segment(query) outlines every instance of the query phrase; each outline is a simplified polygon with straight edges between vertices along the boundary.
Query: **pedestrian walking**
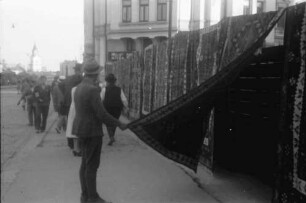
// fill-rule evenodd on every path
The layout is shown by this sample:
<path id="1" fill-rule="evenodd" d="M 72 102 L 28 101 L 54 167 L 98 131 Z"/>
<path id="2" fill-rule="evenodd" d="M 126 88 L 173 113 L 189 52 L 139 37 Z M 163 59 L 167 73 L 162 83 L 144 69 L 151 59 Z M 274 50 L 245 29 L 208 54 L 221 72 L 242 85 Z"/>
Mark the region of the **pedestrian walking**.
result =
<path id="1" fill-rule="evenodd" d="M 117 79 L 114 75 L 115 74 L 109 73 L 105 78 L 106 83 L 106 87 L 103 88 L 101 92 L 101 98 L 103 102 L 104 106 L 108 113 L 114 117 L 114 118 L 119 119 L 120 116 L 123 109 L 127 110 L 128 112 L 128 102 L 126 97 L 122 89 L 115 84 Z M 110 147 L 115 141 L 115 137 L 114 139 L 116 128 L 116 126 L 112 125 L 106 125 L 108 134 L 110 139 L 109 143 L 108 144 Z"/>
<path id="2" fill-rule="evenodd" d="M 51 84 L 51 91 L 52 91 L 56 83 L 58 83 L 58 80 L 60 76 L 58 75 L 56 75 L 53 80 Z"/>
<path id="3" fill-rule="evenodd" d="M 19 79 L 17 82 L 17 94 L 20 94 L 21 92 L 21 81 Z"/>
<path id="4" fill-rule="evenodd" d="M 56 130 L 58 134 L 60 134 L 62 129 L 65 130 L 66 128 L 66 117 L 64 114 L 63 109 L 64 97 L 64 93 L 62 89 L 60 88 L 60 84 L 64 82 L 65 78 L 65 76 L 61 76 L 59 77 L 55 77 L 59 79 L 57 81 L 53 81 L 52 96 L 53 104 L 55 112 L 59 113 L 58 114 L 57 126 L 56 126 L 55 130 Z"/>
<path id="5" fill-rule="evenodd" d="M 20 90 L 22 95 L 26 92 L 27 92 L 29 88 L 30 88 L 29 83 L 27 78 L 26 78 L 22 80 Z M 25 110 L 26 104 L 26 98 L 25 98 L 21 100 L 21 105 L 23 110 L 25 111 L 26 109 Z"/>
<path id="6" fill-rule="evenodd" d="M 29 123 L 27 124 L 32 127 L 35 122 L 35 110 L 34 97 L 33 92 L 35 84 L 35 81 L 28 80 L 29 86 L 27 89 L 25 89 L 20 99 L 17 103 L 18 106 L 21 102 L 21 101 L 26 100 L 27 105 L 28 119 Z"/>
<path id="7" fill-rule="evenodd" d="M 101 198 L 97 192 L 96 187 L 96 176 L 100 161 L 100 156 L 102 145 L 103 132 L 102 129 L 102 122 L 111 125 L 118 126 L 123 130 L 127 128 L 127 125 L 112 117 L 104 108 L 100 95 L 99 88 L 95 85 L 100 71 L 100 66 L 94 61 L 85 63 L 84 68 L 85 77 L 75 90 L 74 96 L 76 115 L 73 124 L 72 133 L 80 139 L 82 154 L 82 161 L 80 169 L 80 182 L 82 191 L 81 196 L 81 203 L 105 203 L 106 201 Z"/>
<path id="8" fill-rule="evenodd" d="M 76 135 L 72 134 L 72 128 L 73 122 L 75 118 L 75 108 L 74 95 L 76 88 L 77 87 L 73 87 L 71 92 L 71 96 L 72 100 L 69 111 L 67 122 L 66 137 L 72 139 L 73 139 L 74 143 L 73 144 L 73 155 L 76 156 L 81 156 L 81 152 L 80 143 L 78 137 Z"/>
<path id="9" fill-rule="evenodd" d="M 58 86 L 63 89 L 64 93 L 64 102 L 62 107 L 63 113 L 63 115 L 67 118 L 68 116 L 71 103 L 71 92 L 72 88 L 76 86 L 81 83 L 82 79 L 82 65 L 78 63 L 77 63 L 74 68 L 75 74 L 67 77 L 65 80 L 66 81 L 62 84 Z M 74 142 L 72 138 L 67 138 L 67 143 L 69 147 L 73 150 L 74 146 Z"/>
<path id="10" fill-rule="evenodd" d="M 46 127 L 47 120 L 49 109 L 50 102 L 51 98 L 50 99 L 51 90 L 50 86 L 46 84 L 47 79 L 46 76 L 41 76 L 39 79 L 39 83 L 38 85 L 34 87 L 34 97 L 36 101 L 36 109 L 35 113 L 36 113 L 35 125 L 36 133 L 43 132 L 45 131 Z"/>

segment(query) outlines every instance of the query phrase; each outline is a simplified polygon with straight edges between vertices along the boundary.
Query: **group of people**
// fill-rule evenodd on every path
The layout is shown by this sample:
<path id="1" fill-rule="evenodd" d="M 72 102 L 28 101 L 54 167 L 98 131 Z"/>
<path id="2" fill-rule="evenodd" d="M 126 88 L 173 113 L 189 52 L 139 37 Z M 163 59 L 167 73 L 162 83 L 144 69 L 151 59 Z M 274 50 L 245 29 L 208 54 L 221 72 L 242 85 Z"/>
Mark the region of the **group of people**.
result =
<path id="1" fill-rule="evenodd" d="M 46 125 L 51 97 L 53 101 L 54 109 L 58 114 L 58 120 L 55 129 L 59 134 L 65 132 L 68 142 L 68 146 L 72 149 L 75 156 L 82 156 L 82 160 L 79 172 L 79 176 L 81 188 L 81 203 L 107 203 L 99 195 L 96 188 L 96 180 L 97 170 L 100 164 L 100 158 L 103 134 L 102 123 L 104 123 L 110 138 L 108 145 L 112 145 L 115 141 L 114 135 L 117 127 L 124 131 L 128 125 L 118 120 L 123 110 L 128 110 L 128 102 L 121 88 L 115 85 L 116 81 L 114 74 L 108 74 L 105 78 L 106 86 L 104 87 L 99 80 L 100 76 L 101 66 L 93 60 L 82 64 L 77 64 L 74 68 L 75 74 L 67 77 L 61 76 L 56 76 L 53 81 L 51 86 L 46 84 L 47 77 L 41 76 L 38 81 L 31 80 L 27 80 L 21 97 L 17 104 L 19 105 L 22 101 L 26 101 L 30 127 L 34 125 L 37 133 L 46 131 Z"/>
<path id="2" fill-rule="evenodd" d="M 106 85 L 104 88 L 99 79 L 101 66 L 94 61 L 89 61 L 82 65 L 78 63 L 74 68 L 75 74 L 66 78 L 61 76 L 54 80 L 52 90 L 52 96 L 55 110 L 59 116 L 57 125 L 55 129 L 59 134 L 64 130 L 68 141 L 68 146 L 72 149 L 75 156 L 82 156 L 82 161 L 79 173 L 82 193 L 81 194 L 81 203 L 87 203 L 92 202 L 105 203 L 106 201 L 101 198 L 97 192 L 96 187 L 96 176 L 100 161 L 100 156 L 102 145 L 103 130 L 102 129 L 102 123 L 106 124 L 108 134 L 110 138 L 108 145 L 112 146 L 115 141 L 115 133 L 117 126 L 123 130 L 127 128 L 127 124 L 122 123 L 118 120 L 123 110 L 128 111 L 128 102 L 121 88 L 115 85 L 116 81 L 114 74 L 109 74 L 105 77 Z"/>
<path id="3" fill-rule="evenodd" d="M 38 81 L 31 79 L 26 79 L 23 81 L 21 93 L 22 93 L 21 97 L 17 103 L 19 106 L 22 102 L 22 106 L 25 110 L 25 105 L 27 110 L 28 116 L 29 126 L 34 126 L 36 131 L 36 133 L 41 133 L 45 131 L 46 130 L 46 126 L 49 109 L 49 107 L 51 99 L 51 87 L 46 84 L 47 80 L 46 76 L 40 76 L 39 80 Z"/>

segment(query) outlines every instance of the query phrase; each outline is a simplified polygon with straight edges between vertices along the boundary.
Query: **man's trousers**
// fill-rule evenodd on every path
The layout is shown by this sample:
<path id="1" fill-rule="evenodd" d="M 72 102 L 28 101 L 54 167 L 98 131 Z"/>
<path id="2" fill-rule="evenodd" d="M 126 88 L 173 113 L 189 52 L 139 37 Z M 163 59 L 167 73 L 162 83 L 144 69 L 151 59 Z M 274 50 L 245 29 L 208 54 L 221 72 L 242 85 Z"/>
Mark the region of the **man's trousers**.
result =
<path id="1" fill-rule="evenodd" d="M 36 112 L 35 126 L 36 130 L 40 130 L 44 131 L 46 129 L 46 125 L 49 109 L 49 105 L 45 105 L 37 104 L 35 110 L 36 108 L 36 110 L 35 114 Z"/>
<path id="2" fill-rule="evenodd" d="M 35 106 L 32 104 L 28 104 L 27 107 L 28 117 L 29 125 L 34 125 L 35 123 L 35 122 L 36 117 L 35 119 L 36 114 L 35 113 L 36 109 L 35 111 Z"/>
<path id="3" fill-rule="evenodd" d="M 80 138 L 80 143 L 82 154 L 82 161 L 79 173 L 82 192 L 81 196 L 90 200 L 94 200 L 98 198 L 99 196 L 96 189 L 96 180 L 97 170 L 99 166 L 100 162 L 100 157 L 102 145 L 102 139 L 101 135 L 96 137 L 84 138 Z"/>

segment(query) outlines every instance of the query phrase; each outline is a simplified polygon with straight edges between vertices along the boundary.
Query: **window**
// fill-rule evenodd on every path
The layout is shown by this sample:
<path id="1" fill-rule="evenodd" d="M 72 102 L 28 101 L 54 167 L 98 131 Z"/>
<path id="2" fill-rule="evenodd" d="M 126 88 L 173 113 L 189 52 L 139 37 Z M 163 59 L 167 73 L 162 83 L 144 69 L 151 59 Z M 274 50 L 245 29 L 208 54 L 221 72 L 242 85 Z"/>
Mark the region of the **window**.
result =
<path id="1" fill-rule="evenodd" d="M 149 0 L 140 0 L 140 4 L 139 7 L 140 5 L 139 14 L 139 21 L 142 22 L 147 22 L 149 19 Z"/>
<path id="2" fill-rule="evenodd" d="M 264 1 L 258 1 L 257 4 L 257 13 L 263 13 L 264 11 Z"/>
<path id="3" fill-rule="evenodd" d="M 251 14 L 251 4 L 250 0 L 244 0 L 243 3 L 243 13 L 244 15 L 248 15 Z"/>
<path id="4" fill-rule="evenodd" d="M 157 21 L 166 21 L 167 19 L 167 0 L 157 0 Z"/>
<path id="5" fill-rule="evenodd" d="M 122 21 L 125 22 L 131 22 L 131 0 L 122 0 Z"/>

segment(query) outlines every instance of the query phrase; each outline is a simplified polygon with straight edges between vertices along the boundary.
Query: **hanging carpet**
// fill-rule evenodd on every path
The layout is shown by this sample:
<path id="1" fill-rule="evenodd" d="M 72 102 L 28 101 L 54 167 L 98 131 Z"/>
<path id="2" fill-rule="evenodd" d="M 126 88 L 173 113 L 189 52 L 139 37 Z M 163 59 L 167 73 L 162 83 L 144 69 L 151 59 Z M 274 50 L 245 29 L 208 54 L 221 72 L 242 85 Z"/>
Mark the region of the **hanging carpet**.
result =
<path id="1" fill-rule="evenodd" d="M 280 137 L 278 145 L 278 169 L 276 172 L 276 189 L 274 192 L 273 202 L 288 203 L 293 203 L 306 202 L 306 84 L 305 74 L 306 56 L 306 4 L 304 3 L 288 8 L 286 17 L 285 44 L 286 54 L 284 72 L 284 77 L 282 86 L 281 117 L 279 128 L 280 128 Z"/>
<path id="2" fill-rule="evenodd" d="M 129 128 L 145 143 L 166 157 L 176 162 L 184 165 L 195 171 L 196 171 L 201 152 L 205 132 L 208 127 L 210 114 L 215 98 L 219 91 L 229 85 L 232 80 L 238 75 L 242 68 L 239 64 L 248 60 L 263 42 L 266 37 L 284 12 L 285 11 L 262 13 L 259 15 L 254 15 L 235 17 L 224 19 L 228 22 L 226 27 L 222 28 L 222 20 L 220 30 L 226 29 L 223 36 L 227 38 L 222 40 L 224 45 L 216 44 L 221 51 L 221 61 L 216 74 L 206 80 L 199 86 L 195 88 L 164 106 L 137 120 L 129 124 Z M 175 64 L 180 65 L 176 62 L 171 62 L 171 67 Z M 188 55 L 180 53 L 179 56 Z"/>

